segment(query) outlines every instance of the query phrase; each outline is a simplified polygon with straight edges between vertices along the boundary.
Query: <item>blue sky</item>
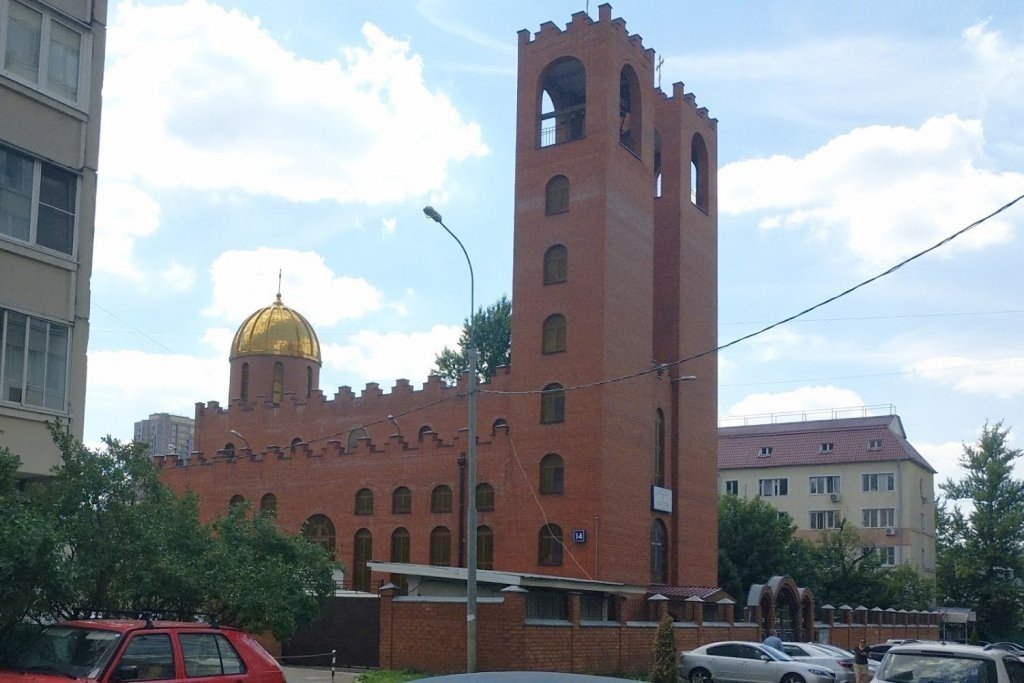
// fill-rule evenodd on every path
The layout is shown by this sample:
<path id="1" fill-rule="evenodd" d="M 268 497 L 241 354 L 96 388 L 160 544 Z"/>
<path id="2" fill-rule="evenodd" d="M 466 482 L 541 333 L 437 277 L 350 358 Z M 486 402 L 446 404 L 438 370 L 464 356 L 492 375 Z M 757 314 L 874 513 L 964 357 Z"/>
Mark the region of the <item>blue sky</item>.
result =
<path id="1" fill-rule="evenodd" d="M 195 401 L 226 400 L 230 336 L 248 313 L 273 301 L 281 271 L 283 300 L 314 323 L 323 347 L 322 389 L 378 383 L 388 391 L 398 377 L 422 384 L 438 350 L 454 342 L 469 308 L 467 268 L 457 245 L 421 212 L 432 203 L 462 240 L 474 263 L 478 305 L 511 293 L 516 33 L 550 20 L 563 27 L 577 11 L 597 16 L 597 3 L 526 0 L 508 3 L 433 0 L 381 2 L 347 0 L 150 2 L 112 0 L 108 28 L 85 436 L 92 445 L 106 434 L 129 440 L 134 422 L 155 411 L 192 415 Z M 622 0 L 611 11 L 663 59 L 661 87 L 680 81 L 719 122 L 719 339 L 723 344 L 824 300 L 914 254 L 1024 193 L 1024 8 L 1019 1 L 781 2 Z M 742 416 L 892 404 L 913 442 L 944 476 L 954 475 L 962 442 L 973 442 L 984 421 L 1006 420 L 1017 448 L 1024 442 L 1024 301 L 1024 201 L 964 236 L 845 298 L 720 354 L 719 414 L 732 425 Z"/>

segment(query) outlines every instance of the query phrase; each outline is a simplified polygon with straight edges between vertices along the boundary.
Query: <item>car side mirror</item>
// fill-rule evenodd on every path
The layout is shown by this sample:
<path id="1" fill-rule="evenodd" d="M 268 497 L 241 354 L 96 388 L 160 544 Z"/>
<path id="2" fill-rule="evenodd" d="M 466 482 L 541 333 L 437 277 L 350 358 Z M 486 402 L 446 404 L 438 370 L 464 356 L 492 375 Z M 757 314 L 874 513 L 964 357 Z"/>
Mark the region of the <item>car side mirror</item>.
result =
<path id="1" fill-rule="evenodd" d="M 767 655 L 762 653 L 760 656 L 760 659 L 765 662 L 769 662 L 773 660 Z"/>
<path id="2" fill-rule="evenodd" d="M 113 680 L 118 681 L 122 681 L 135 680 L 139 678 L 139 668 L 137 665 L 123 664 L 118 666 L 113 676 Z"/>

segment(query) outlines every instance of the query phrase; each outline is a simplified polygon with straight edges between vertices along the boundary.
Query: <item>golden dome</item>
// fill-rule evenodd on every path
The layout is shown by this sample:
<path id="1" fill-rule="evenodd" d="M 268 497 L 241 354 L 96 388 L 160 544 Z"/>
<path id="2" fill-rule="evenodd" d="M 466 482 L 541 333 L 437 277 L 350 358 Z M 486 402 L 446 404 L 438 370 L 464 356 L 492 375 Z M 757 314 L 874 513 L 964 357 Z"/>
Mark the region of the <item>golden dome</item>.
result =
<path id="1" fill-rule="evenodd" d="M 274 303 L 251 314 L 240 326 L 233 339 L 230 356 L 231 361 L 240 356 L 263 355 L 274 355 L 304 358 L 321 364 L 320 346 L 316 333 L 310 324 L 300 313 L 283 305 L 279 292 Z"/>

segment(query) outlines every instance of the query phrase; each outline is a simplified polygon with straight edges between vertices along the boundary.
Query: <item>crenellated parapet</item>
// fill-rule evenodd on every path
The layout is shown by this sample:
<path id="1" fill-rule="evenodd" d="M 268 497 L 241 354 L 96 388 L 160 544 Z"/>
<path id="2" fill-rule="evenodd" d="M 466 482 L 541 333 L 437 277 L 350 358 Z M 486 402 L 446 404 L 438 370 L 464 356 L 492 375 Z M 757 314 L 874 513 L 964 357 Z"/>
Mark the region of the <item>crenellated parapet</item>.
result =
<path id="1" fill-rule="evenodd" d="M 610 4 L 605 3 L 598 6 L 598 17 L 596 21 L 586 12 L 573 13 L 570 21 L 563 30 L 551 21 L 543 22 L 535 34 L 526 29 L 517 31 L 519 46 L 530 45 L 542 47 L 550 42 L 561 41 L 565 35 L 582 40 L 586 38 L 588 33 L 595 30 L 610 30 L 621 33 L 627 42 L 639 52 L 638 57 L 653 65 L 655 50 L 644 48 L 642 37 L 638 34 L 628 34 L 626 27 L 626 21 L 621 18 L 612 18 L 612 8 Z"/>

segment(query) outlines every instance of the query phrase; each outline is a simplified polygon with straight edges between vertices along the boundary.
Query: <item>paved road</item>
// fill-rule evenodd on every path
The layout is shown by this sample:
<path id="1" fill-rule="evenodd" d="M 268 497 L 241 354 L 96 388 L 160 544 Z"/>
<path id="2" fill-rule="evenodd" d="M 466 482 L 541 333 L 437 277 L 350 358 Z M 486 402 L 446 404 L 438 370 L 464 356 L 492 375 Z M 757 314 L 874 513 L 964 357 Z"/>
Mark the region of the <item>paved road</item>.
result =
<path id="1" fill-rule="evenodd" d="M 358 674 L 355 672 L 336 670 L 332 679 L 331 669 L 315 667 L 305 667 L 285 666 L 283 667 L 288 683 L 354 683 Z"/>

